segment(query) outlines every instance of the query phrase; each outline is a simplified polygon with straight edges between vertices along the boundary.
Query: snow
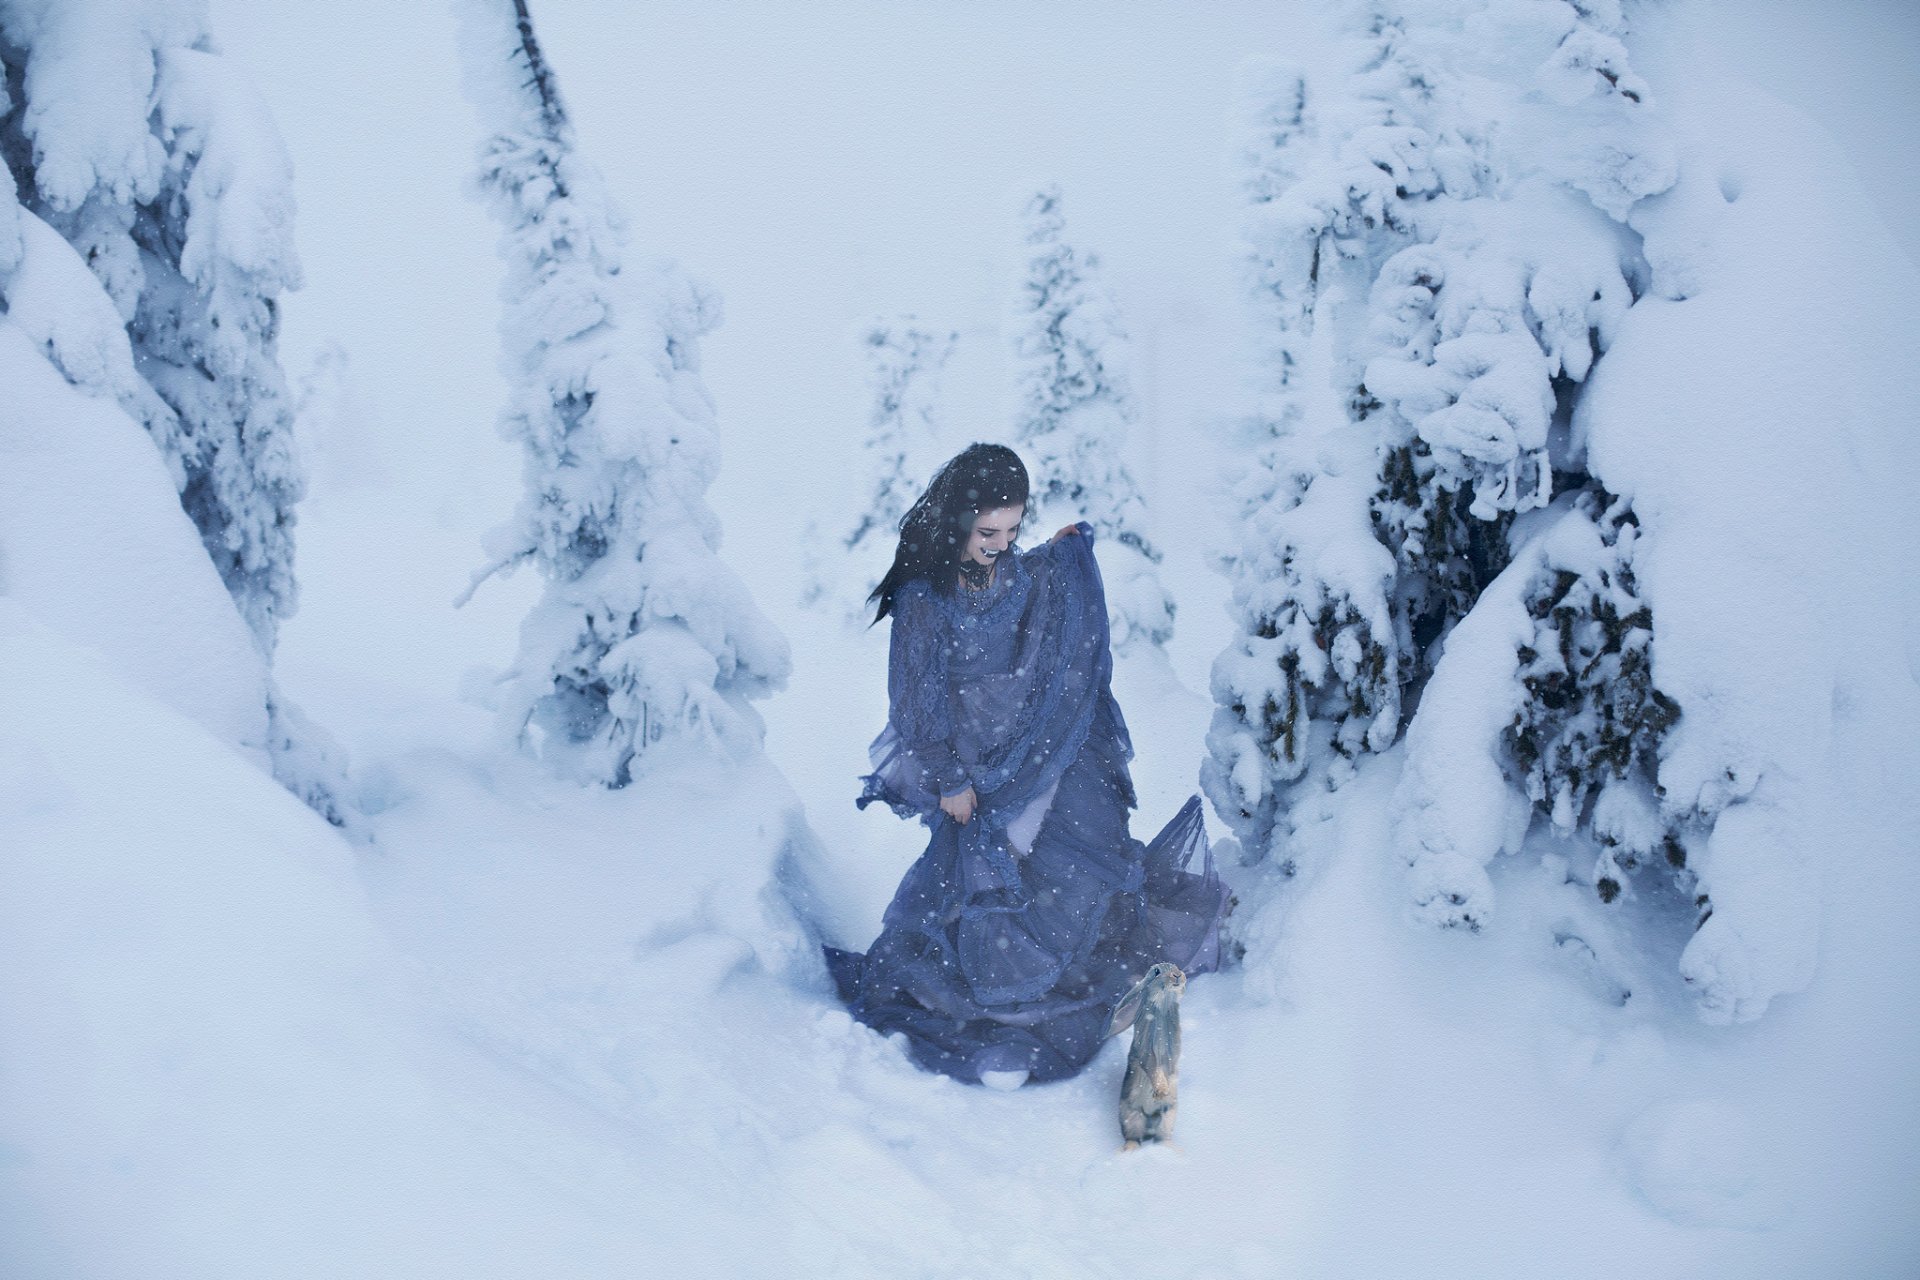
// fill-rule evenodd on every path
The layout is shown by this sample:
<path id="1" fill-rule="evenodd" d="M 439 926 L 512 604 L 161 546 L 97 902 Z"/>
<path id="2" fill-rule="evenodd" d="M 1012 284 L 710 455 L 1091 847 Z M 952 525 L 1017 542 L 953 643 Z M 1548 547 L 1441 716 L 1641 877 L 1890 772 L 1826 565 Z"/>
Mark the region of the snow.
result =
<path id="1" fill-rule="evenodd" d="M 1523 595 L 1540 570 L 1538 552 L 1550 533 L 1534 544 L 1535 554 L 1518 557 L 1483 593 L 1473 609 L 1451 632 L 1406 737 L 1406 763 L 1393 803 L 1398 839 L 1409 868 L 1409 898 L 1423 922 L 1477 932 L 1488 926 L 1495 892 L 1483 869 L 1497 854 L 1517 851 L 1531 820 L 1531 801 L 1513 786 L 1503 767 L 1502 735 L 1519 715 L 1525 691 L 1514 678 L 1520 650 L 1534 642 L 1534 628 Z"/>
<path id="2" fill-rule="evenodd" d="M 1625 1175 L 1654 1208 L 1680 1225 L 1757 1228 L 1763 1226 L 1781 1210 L 1766 1184 L 1752 1125 L 1739 1112 L 1712 1100 L 1652 1105 L 1628 1124 L 1621 1137 L 1619 1154 Z"/>
<path id="3" fill-rule="evenodd" d="M 20 46 L 32 46 L 38 55 L 26 78 L 23 128 L 34 145 L 36 171 L 42 191 L 58 210 L 73 210 L 98 190 L 118 199 L 151 198 L 159 187 L 167 156 L 149 126 L 157 70 L 154 49 L 169 44 L 190 44 L 201 35 L 191 6 L 160 0 L 33 0 L 8 6 L 3 22 L 9 38 Z"/>
<path id="4" fill-rule="evenodd" d="M 248 325 L 245 296 L 229 296 L 247 288 L 270 295 L 300 285 L 301 273 L 292 245 L 295 205 L 290 159 L 259 94 L 222 58 L 187 47 L 164 50 L 156 91 L 158 112 L 177 143 L 195 157 L 184 187 L 187 233 L 179 255 L 182 275 L 208 293 L 219 325 L 227 330 L 214 338 L 223 359 L 243 363 Z"/>
<path id="5" fill-rule="evenodd" d="M 456 612 L 484 536 L 519 495 L 518 459 L 490 430 L 508 394 L 496 372 L 493 232 L 461 192 L 474 136 L 444 12 L 353 0 L 337 6 L 214 5 L 222 47 L 262 88 L 293 159 L 307 289 L 285 300 L 289 370 L 320 368 L 298 430 L 315 465 L 300 519 L 301 612 L 285 624 L 273 678 L 349 749 L 372 844 L 353 846 L 265 775 L 267 674 L 151 443 L 106 382 L 76 390 L 28 317 L 101 327 L 57 281 L 0 322 L 0 1138 L 0 1272 L 12 1277 L 828 1275 L 844 1276 L 1901 1275 L 1920 1265 L 1911 1207 L 1920 1188 L 1920 958 L 1910 932 L 1920 811 L 1920 611 L 1911 545 L 1913 273 L 1828 136 L 1736 81 L 1685 82 L 1635 56 L 1677 122 L 1679 186 L 1633 208 L 1657 298 L 1582 314 L 1591 243 L 1556 284 L 1531 243 L 1542 351 L 1573 375 L 1583 319 L 1608 329 L 1579 442 L 1646 527 L 1633 564 L 1658 620 L 1659 683 L 1683 703 L 1668 799 L 1720 814 L 1699 871 L 1717 910 L 1694 935 L 1690 901 L 1650 889 L 1610 909 L 1544 828 L 1513 830 L 1513 782 L 1490 773 L 1527 584 L 1506 577 L 1446 641 L 1404 743 L 1385 731 L 1334 791 L 1309 777 L 1282 825 L 1284 859 L 1234 868 L 1245 966 L 1188 988 L 1178 1143 L 1122 1157 L 1113 1112 L 1125 1051 L 1112 1044 L 1078 1080 L 1001 1094 L 918 1073 L 830 998 L 814 944 L 864 945 L 923 832 L 851 797 L 884 708 L 886 636 L 798 606 L 805 523 L 841 528 L 863 500 L 860 319 L 910 313 L 961 338 L 939 390 L 948 430 L 1005 435 L 1009 190 L 1060 179 L 1130 321 L 1142 490 L 1182 625 L 1166 649 L 1123 658 L 1115 687 L 1136 739 L 1141 826 L 1174 811 L 1207 753 L 1209 665 L 1231 635 L 1212 552 L 1287 536 L 1385 632 L 1378 544 L 1362 538 L 1370 462 L 1309 434 L 1288 461 L 1320 475 L 1306 493 L 1232 495 L 1218 479 L 1239 456 L 1237 201 L 1226 133 L 1236 61 L 1251 49 L 1325 65 L 1300 6 L 1012 6 L 783 8 L 549 6 L 536 12 L 589 155 L 633 218 L 634 239 L 714 272 L 730 315 L 704 342 L 723 465 L 711 491 L 724 557 L 793 645 L 791 687 L 762 703 L 766 750 L 712 760 L 671 751 L 624 791 L 574 787 L 500 746 L 485 706 L 539 584 L 499 581 Z M 1605 47 L 1564 48 L 1564 5 L 1488 5 L 1558 100 L 1599 101 Z M 1498 905 L 1476 933 L 1410 925 L 1406 874 L 1431 833 Z M 1733 1025 L 1703 1023 L 1683 973 L 1715 999 Z M 1720 14 L 1744 48 L 1765 15 Z M 158 11 L 101 2 L 46 13 Z"/>
<path id="6" fill-rule="evenodd" d="M 90 397 L 73 388 L 37 349 L 33 335 L 10 315 L 0 322 L 0 376 L 10 391 L 0 402 L 0 592 L 72 643 L 96 650 L 128 681 L 229 744 L 265 745 L 265 667 L 180 505 L 163 461 L 144 432 L 109 399 Z M 86 300 L 87 290 L 66 296 Z"/>
<path id="7" fill-rule="evenodd" d="M 42 220 L 24 211 L 19 214 L 21 239 L 19 263 L 6 279 L 7 315 L 29 340 L 49 358 L 72 385 L 90 393 L 111 396 L 143 422 L 164 422 L 171 414 L 135 372 L 133 354 L 124 321 L 71 245 Z"/>
<path id="8" fill-rule="evenodd" d="M 556 1249 L 574 1250 L 586 1265 L 612 1266 L 575 1202 L 519 1170 L 515 1145 L 566 1139 L 548 1103 L 489 1082 L 449 1087 L 472 1068 L 427 1036 L 403 969 L 376 930 L 348 848 L 318 819 L 248 761 L 39 623 L 11 598 L 0 602 L 0 708 L 6 825 L 0 1011 L 9 1032 L 0 1055 L 0 1131 L 5 1133 L 0 1258 L 8 1275 L 256 1275 L 274 1259 L 342 1274 L 455 1275 L 533 1267 Z"/>
<path id="9" fill-rule="evenodd" d="M 1913 556 L 1905 534 L 1912 502 L 1894 487 L 1912 443 L 1905 424 L 1920 387 L 1900 321 L 1920 279 L 1858 197 L 1826 138 L 1763 94 L 1734 85 L 1707 85 L 1708 102 L 1756 123 L 1757 134 L 1691 138 L 1693 168 L 1715 175 L 1720 199 L 1656 201 L 1644 220 L 1652 261 L 1709 239 L 1686 295 L 1629 312 L 1576 424 L 1596 476 L 1635 505 L 1647 538 L 1636 569 L 1659 624 L 1655 678 L 1681 705 L 1683 716 L 1660 767 L 1667 806 L 1721 814 L 1700 873 L 1703 890 L 1737 907 L 1706 922 L 1681 963 L 1717 1018 L 1754 1018 L 1775 993 L 1805 988 L 1816 965 L 1817 818 L 1835 737 L 1834 703 L 1847 686 L 1901 684 L 1887 657 L 1911 646 Z"/>

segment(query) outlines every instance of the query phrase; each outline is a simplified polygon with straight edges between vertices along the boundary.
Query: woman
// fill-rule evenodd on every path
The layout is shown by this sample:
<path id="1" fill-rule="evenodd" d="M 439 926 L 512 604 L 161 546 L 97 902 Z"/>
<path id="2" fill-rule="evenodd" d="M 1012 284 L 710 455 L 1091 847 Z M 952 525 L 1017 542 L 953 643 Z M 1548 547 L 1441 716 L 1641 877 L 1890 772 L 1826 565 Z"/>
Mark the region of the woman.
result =
<path id="1" fill-rule="evenodd" d="M 1226 894 L 1208 855 L 1197 795 L 1147 847 L 1129 835 L 1131 743 L 1110 689 L 1111 661 L 1104 596 L 1087 523 L 1063 528 L 1047 545 L 1022 553 L 1014 547 L 1028 499 L 1027 473 L 1016 454 L 1002 446 L 975 443 L 945 465 L 903 520 L 893 567 L 873 593 L 876 621 L 892 613 L 889 724 L 874 743 L 861 807 L 877 799 L 931 827 L 929 846 L 905 877 L 867 954 L 827 949 L 838 990 L 857 1018 L 884 1033 L 903 1032 L 917 1062 L 960 1079 L 1007 1086 L 1072 1076 L 1099 1050 L 1113 1006 L 1151 963 L 1167 958 L 1193 973 L 1215 967 Z M 1203 874 L 1185 870 L 1196 851 L 1203 855 Z"/>

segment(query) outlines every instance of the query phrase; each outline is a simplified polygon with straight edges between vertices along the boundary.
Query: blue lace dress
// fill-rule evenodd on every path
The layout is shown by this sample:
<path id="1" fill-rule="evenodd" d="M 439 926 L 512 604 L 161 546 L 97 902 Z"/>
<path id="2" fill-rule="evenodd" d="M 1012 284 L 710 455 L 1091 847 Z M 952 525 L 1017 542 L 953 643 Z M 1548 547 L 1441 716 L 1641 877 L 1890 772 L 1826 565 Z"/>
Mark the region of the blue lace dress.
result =
<path id="1" fill-rule="evenodd" d="M 1111 660 L 1104 598 L 1089 525 L 1078 533 L 1001 561 L 987 590 L 940 595 L 925 581 L 910 582 L 896 597 L 890 655 L 888 725 L 873 744 L 861 807 L 878 799 L 930 826 L 928 848 L 908 871 L 884 917 L 883 931 L 865 955 L 828 947 L 828 963 L 842 998 L 858 1019 L 884 1033 L 901 1032 L 919 1064 L 971 1082 L 985 1071 L 1027 1071 L 1035 1082 L 1073 1075 L 1099 1050 L 1113 1006 L 1152 962 L 1168 958 L 1193 974 L 1216 967 L 1226 894 L 1209 854 L 1197 795 L 1145 846 L 1129 833 L 1131 742 L 1110 688 Z M 972 786 L 979 802 L 971 822 L 959 825 L 937 806 Z"/>

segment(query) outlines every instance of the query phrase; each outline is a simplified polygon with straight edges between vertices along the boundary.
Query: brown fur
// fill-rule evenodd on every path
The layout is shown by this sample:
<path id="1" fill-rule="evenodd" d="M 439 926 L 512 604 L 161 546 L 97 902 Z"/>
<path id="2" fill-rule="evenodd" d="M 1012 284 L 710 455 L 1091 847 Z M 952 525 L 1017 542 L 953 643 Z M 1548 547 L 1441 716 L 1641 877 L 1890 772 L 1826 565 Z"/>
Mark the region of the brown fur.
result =
<path id="1" fill-rule="evenodd" d="M 1133 1035 L 1119 1097 L 1119 1119 L 1126 1150 L 1144 1143 L 1170 1141 L 1177 1109 L 1177 1076 L 1180 1047 L 1179 1001 L 1187 979 L 1179 967 L 1167 961 L 1154 964 L 1116 1009 L 1110 1029 L 1110 1035 L 1133 1025 Z"/>

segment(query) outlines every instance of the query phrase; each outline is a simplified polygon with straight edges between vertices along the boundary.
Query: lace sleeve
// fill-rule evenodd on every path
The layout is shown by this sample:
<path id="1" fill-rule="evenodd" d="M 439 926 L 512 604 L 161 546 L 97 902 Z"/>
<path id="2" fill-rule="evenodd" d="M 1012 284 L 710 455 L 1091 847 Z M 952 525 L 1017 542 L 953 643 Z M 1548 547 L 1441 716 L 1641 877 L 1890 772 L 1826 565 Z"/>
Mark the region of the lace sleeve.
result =
<path id="1" fill-rule="evenodd" d="M 929 591 L 916 583 L 898 595 L 892 624 L 888 684 L 891 721 L 906 750 L 920 770 L 930 789 L 946 799 L 961 793 L 973 784 L 954 752 L 947 666 L 949 632 Z"/>

